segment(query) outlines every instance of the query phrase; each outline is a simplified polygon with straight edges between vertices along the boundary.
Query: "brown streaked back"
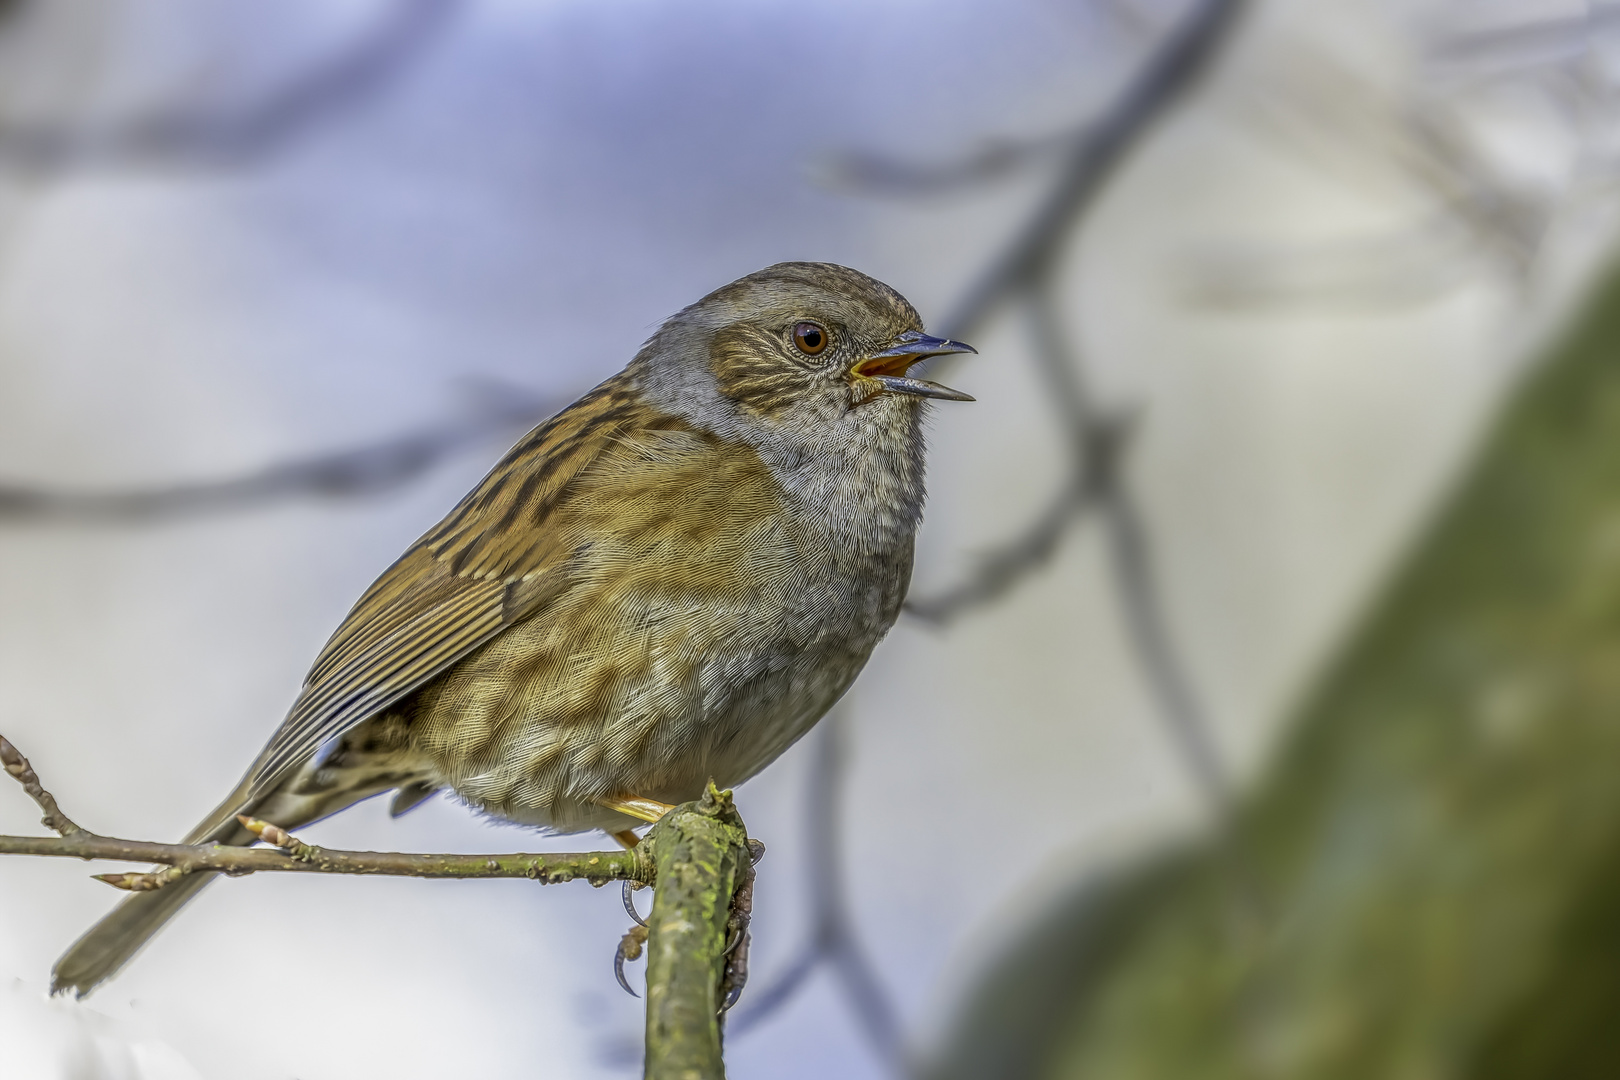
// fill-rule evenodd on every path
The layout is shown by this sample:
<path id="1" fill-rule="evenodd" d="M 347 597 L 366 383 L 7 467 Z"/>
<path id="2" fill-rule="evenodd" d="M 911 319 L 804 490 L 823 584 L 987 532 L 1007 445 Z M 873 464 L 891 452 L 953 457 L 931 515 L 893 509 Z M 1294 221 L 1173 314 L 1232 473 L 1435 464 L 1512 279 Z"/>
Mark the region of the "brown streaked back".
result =
<path id="1" fill-rule="evenodd" d="M 259 793 L 335 738 L 414 691 L 514 623 L 535 613 L 569 587 L 569 563 L 581 538 L 566 538 L 550 525 L 550 516 L 593 462 L 631 431 L 658 427 L 670 421 L 648 408 L 621 372 L 521 440 L 449 514 L 385 571 L 358 601 L 317 658 L 290 713 L 252 770 L 252 789 Z"/>

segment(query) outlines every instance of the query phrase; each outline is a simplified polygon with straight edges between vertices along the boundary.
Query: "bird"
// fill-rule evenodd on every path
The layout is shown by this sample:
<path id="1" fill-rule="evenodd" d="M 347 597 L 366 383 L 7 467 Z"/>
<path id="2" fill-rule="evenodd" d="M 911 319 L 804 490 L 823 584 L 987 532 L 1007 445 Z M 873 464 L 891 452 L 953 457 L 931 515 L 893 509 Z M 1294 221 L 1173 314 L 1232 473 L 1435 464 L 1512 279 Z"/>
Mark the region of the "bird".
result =
<path id="1" fill-rule="evenodd" d="M 970 395 L 911 375 L 917 362 L 974 348 L 926 333 L 916 309 L 893 288 L 858 271 L 831 263 L 783 262 L 734 280 L 666 319 L 625 368 L 524 436 L 465 497 L 366 590 L 317 656 L 287 716 L 232 793 L 185 838 L 188 843 L 252 844 L 256 838 L 238 814 L 294 829 L 389 791 L 396 817 L 442 789 L 493 818 L 563 833 L 600 829 L 631 846 L 637 828 L 714 783 L 729 787 L 752 777 L 806 733 L 848 689 L 902 609 L 924 504 L 925 410 L 933 400 L 973 401 Z M 129 897 L 66 950 L 53 969 L 53 992 L 83 996 L 114 973 L 215 875 L 199 871 Z"/>

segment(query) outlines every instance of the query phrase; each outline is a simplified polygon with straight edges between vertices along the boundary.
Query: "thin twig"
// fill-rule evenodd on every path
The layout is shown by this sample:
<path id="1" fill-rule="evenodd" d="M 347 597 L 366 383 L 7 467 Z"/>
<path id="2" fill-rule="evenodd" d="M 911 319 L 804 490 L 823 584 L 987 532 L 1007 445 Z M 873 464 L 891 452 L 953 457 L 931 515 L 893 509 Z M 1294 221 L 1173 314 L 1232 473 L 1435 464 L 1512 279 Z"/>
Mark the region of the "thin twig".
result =
<path id="1" fill-rule="evenodd" d="M 110 127 L 75 130 L 52 125 L 0 124 L 0 166 L 37 173 L 91 165 L 234 166 L 248 164 L 277 149 L 314 123 L 363 101 L 388 84 L 446 26 L 458 0 L 395 0 L 378 22 L 338 56 L 319 65 L 246 109 L 221 115 L 169 113 L 141 118 Z"/>
<path id="2" fill-rule="evenodd" d="M 171 868 L 151 874 L 108 874 L 98 878 L 125 890 L 150 891 L 187 872 L 213 871 L 236 875 L 258 872 L 302 872 L 442 878 L 526 878 L 547 884 L 583 878 L 598 886 L 612 880 L 652 881 L 652 865 L 647 854 L 636 850 L 608 852 L 485 855 L 360 852 L 321 848 L 299 840 L 272 824 L 244 817 L 243 824 L 273 847 L 263 848 L 213 844 L 168 844 L 101 836 L 78 827 L 59 808 L 25 757 L 0 735 L 0 763 L 45 812 L 44 824 L 61 834 L 57 837 L 0 836 L 0 855 L 27 855 L 153 863 Z"/>
<path id="3" fill-rule="evenodd" d="M 0 855 L 26 855 L 152 863 L 169 866 L 183 873 L 214 871 L 235 875 L 259 872 L 298 872 L 438 878 L 526 878 L 548 884 L 584 878 L 596 886 L 617 880 L 649 880 L 644 861 L 633 850 L 577 853 L 441 854 L 350 851 L 306 845 L 299 856 L 267 847 L 242 847 L 216 844 L 194 845 L 157 843 L 103 836 L 82 830 L 65 837 L 0 836 Z"/>
<path id="4" fill-rule="evenodd" d="M 615 962 L 615 977 L 629 991 L 622 964 L 647 951 L 646 1077 L 652 1080 L 723 1076 L 721 1028 L 724 1007 L 735 1001 L 746 979 L 747 930 L 755 863 L 764 846 L 749 839 L 729 791 L 719 791 L 711 781 L 702 798 L 673 807 L 633 849 L 607 852 L 496 855 L 379 853 L 330 850 L 306 843 L 273 824 L 241 815 L 237 819 L 272 848 L 154 843 L 99 836 L 72 826 L 43 788 L 24 757 L 0 737 L 0 761 L 53 819 L 76 831 L 61 837 L 0 836 L 0 853 L 163 863 L 167 870 L 96 875 L 98 879 L 130 892 L 162 889 L 186 874 L 215 872 L 236 875 L 265 871 L 407 876 L 433 878 L 525 878 L 545 884 L 582 879 L 598 887 L 616 879 L 658 884 L 650 925 L 636 927 L 621 941 Z"/>
<path id="5" fill-rule="evenodd" d="M 64 837 L 84 834 L 84 830 L 65 815 L 60 809 L 54 797 L 44 788 L 28 760 L 4 737 L 0 735 L 0 765 L 22 786 L 24 790 L 38 805 L 43 813 L 42 824 Z"/>

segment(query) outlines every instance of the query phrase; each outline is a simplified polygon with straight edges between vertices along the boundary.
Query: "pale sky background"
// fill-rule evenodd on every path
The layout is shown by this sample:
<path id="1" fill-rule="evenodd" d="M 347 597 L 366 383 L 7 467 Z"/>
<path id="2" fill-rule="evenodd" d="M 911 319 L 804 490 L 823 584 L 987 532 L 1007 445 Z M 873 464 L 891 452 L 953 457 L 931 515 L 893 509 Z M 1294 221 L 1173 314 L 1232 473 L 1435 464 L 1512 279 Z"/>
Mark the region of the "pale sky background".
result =
<path id="1" fill-rule="evenodd" d="M 623 364 L 663 317 L 729 279 L 784 258 L 836 260 L 886 279 L 937 321 L 986 265 L 1050 178 L 1043 168 L 971 191 L 911 200 L 828 191 L 812 182 L 813 165 L 841 149 L 943 163 L 997 138 L 1048 135 L 1091 116 L 1179 4 L 1057 2 L 527 3 L 470 2 L 387 92 L 312 129 L 250 171 L 98 170 L 63 178 L 0 177 L 0 478 L 88 489 L 213 477 L 454 418 L 477 378 L 569 399 Z M 1153 529 L 1174 627 L 1233 769 L 1253 774 L 1293 700 L 1450 479 L 1531 345 L 1573 297 L 1611 235 L 1605 129 L 1526 92 L 1513 64 L 1449 61 L 1439 43 L 1497 24 L 1585 12 L 1584 4 L 1275 0 L 1255 9 L 1212 81 L 1118 176 L 1065 268 L 1069 315 L 1103 401 L 1139 414 L 1132 470 Z M 214 886 L 115 981 L 81 1004 L 43 1000 L 52 959 L 117 899 L 79 863 L 0 859 L 0 1046 L 41 1080 L 329 1080 L 358 1076 L 621 1077 L 637 1071 L 642 1006 L 613 983 L 611 953 L 627 923 L 614 888 L 257 876 Z M 1020 917 L 1064 883 L 1201 824 L 1201 813 L 1126 652 L 1097 535 L 1082 528 L 1049 567 L 998 606 L 943 632 L 901 623 L 850 695 L 855 760 L 844 815 L 861 932 L 917 1046 L 926 1052 L 973 973 Z M 311 659 L 361 589 L 483 473 L 517 432 L 506 430 L 387 495 L 132 527 L 0 526 L 0 723 L 77 821 L 110 835 L 171 840 L 215 805 L 278 723 Z M 1059 450 L 1017 325 L 1008 319 L 975 336 L 981 355 L 952 375 L 979 403 L 937 411 L 916 589 L 953 581 L 973 556 L 1035 515 L 1062 475 Z M 375 4 L 277 6 L 277 16 L 132 3 L 75 63 L 32 73 L 100 117 L 143 103 L 230 104 L 343 38 Z M 1545 218 L 1531 260 L 1516 267 L 1447 219 L 1410 171 L 1412 117 L 1440 115 L 1478 147 L 1485 176 Z M 771 850 L 760 869 L 753 971 L 768 983 L 804 934 L 800 802 L 807 755 L 800 746 L 738 792 L 742 813 Z M 882 1076 L 824 975 L 786 1010 L 727 1047 L 732 1077 Z M 498 827 L 441 798 L 397 822 L 376 801 L 302 833 L 321 845 L 392 850 L 576 850 L 601 844 Z M 36 808 L 0 784 L 0 832 L 35 832 Z M 0 84 L 27 76 L 27 53 L 0 63 Z"/>

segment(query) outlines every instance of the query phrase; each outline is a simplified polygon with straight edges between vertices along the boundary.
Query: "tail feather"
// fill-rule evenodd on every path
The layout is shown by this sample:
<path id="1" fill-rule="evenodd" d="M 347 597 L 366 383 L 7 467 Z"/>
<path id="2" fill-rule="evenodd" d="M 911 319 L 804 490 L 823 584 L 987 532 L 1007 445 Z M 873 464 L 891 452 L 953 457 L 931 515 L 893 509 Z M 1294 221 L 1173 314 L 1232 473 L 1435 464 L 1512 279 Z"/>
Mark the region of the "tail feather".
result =
<path id="1" fill-rule="evenodd" d="M 158 890 L 131 894 L 69 947 L 53 968 L 52 993 L 71 993 L 76 997 L 84 997 L 96 986 L 115 974 L 196 894 L 219 875 L 215 872 L 197 872 L 175 879 Z M 248 807 L 248 785 L 247 780 L 187 836 L 185 843 L 215 842 L 229 844 L 252 843 L 252 834 L 235 821 L 235 814 Z"/>
<path id="2" fill-rule="evenodd" d="M 376 754 L 353 753 L 343 767 L 305 768 L 270 792 L 253 792 L 252 772 L 183 842 L 252 845 L 256 837 L 236 820 L 237 813 L 256 814 L 287 829 L 299 828 L 382 792 L 399 788 L 403 797 L 396 802 L 396 814 L 410 808 L 437 788 L 436 782 L 418 774 L 413 761 L 400 759 L 397 746 Z M 58 961 L 53 971 L 52 993 L 72 993 L 81 998 L 122 968 L 169 919 L 219 873 L 211 871 L 187 874 L 154 891 L 133 894 L 76 941 Z"/>
<path id="3" fill-rule="evenodd" d="M 133 894 L 76 941 L 58 961 L 53 970 L 52 993 L 71 993 L 76 997 L 84 997 L 97 985 L 119 971 L 181 907 L 218 875 L 210 871 L 185 875 L 156 891 Z"/>

